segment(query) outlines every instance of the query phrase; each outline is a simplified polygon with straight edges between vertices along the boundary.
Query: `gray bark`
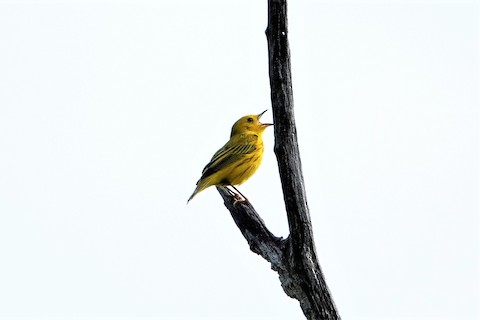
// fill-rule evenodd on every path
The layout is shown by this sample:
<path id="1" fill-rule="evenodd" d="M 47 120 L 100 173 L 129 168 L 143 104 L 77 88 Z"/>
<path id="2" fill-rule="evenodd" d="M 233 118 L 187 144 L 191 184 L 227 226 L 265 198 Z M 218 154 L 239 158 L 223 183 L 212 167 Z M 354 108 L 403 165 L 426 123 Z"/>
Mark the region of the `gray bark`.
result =
<path id="1" fill-rule="evenodd" d="M 230 193 L 221 187 L 217 188 L 238 227 L 247 241 L 252 251 L 258 254 L 271 263 L 272 269 L 278 272 L 281 284 L 287 295 L 298 300 L 307 319 L 323 319 L 327 320 L 340 319 L 332 298 L 327 286 L 317 258 L 302 171 L 294 115 L 290 57 L 288 41 L 287 16 L 287 5 L 286 0 L 268 0 L 268 26 L 266 31 L 269 56 L 269 69 L 274 125 L 275 144 L 274 149 L 277 158 L 290 234 L 286 239 L 276 237 L 268 229 L 251 204 L 246 202 L 235 202 Z"/>

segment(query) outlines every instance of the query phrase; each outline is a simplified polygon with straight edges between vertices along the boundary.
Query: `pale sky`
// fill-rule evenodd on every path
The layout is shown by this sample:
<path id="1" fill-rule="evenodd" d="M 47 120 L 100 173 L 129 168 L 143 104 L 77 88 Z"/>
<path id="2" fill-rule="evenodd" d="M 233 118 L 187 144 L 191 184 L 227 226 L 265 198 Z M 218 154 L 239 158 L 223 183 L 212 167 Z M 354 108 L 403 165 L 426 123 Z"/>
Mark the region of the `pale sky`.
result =
<path id="1" fill-rule="evenodd" d="M 304 319 L 297 301 L 286 296 L 269 264 L 251 252 L 214 188 L 207 189 L 185 205 L 206 162 L 228 139 L 232 124 L 240 117 L 268 109 L 264 121 L 271 121 L 266 38 L 267 1 L 59 1 L 0 1 L 0 319 Z M 319 260 L 337 307 L 344 320 L 403 320 L 438 319 L 474 320 L 479 318 L 479 7 L 477 1 L 356 1 L 290 1 L 289 20 L 296 122 L 309 204 Z M 266 129 L 264 162 L 255 176 L 240 187 L 275 234 L 286 238 L 288 229 L 273 146 L 273 130 Z"/>

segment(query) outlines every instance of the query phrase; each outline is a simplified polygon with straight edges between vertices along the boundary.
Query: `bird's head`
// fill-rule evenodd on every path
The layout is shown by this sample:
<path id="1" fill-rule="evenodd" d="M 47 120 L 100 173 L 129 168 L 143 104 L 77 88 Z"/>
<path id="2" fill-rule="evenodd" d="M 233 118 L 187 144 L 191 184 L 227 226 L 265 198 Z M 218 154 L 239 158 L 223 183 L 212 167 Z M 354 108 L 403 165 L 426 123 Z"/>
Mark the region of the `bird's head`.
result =
<path id="1" fill-rule="evenodd" d="M 248 115 L 243 117 L 236 121 L 232 128 L 231 135 L 232 136 L 250 131 L 261 134 L 268 127 L 274 124 L 262 123 L 261 124 L 260 119 L 267 110 L 266 110 L 261 113 L 257 115 Z"/>

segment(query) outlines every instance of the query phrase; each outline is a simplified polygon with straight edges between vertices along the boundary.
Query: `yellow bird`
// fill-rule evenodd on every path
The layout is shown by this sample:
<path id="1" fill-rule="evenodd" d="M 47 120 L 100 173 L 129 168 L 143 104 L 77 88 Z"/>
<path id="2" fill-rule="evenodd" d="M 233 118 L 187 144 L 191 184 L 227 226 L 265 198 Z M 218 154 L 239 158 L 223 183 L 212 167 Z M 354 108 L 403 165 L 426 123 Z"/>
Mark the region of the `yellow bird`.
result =
<path id="1" fill-rule="evenodd" d="M 259 121 L 261 117 L 267 110 L 257 115 L 248 115 L 243 117 L 236 121 L 232 128 L 230 139 L 223 147 L 216 152 L 209 163 L 203 169 L 201 178 L 197 181 L 197 186 L 187 203 L 198 193 L 211 186 L 230 186 L 236 190 L 242 196 L 244 200 L 248 200 L 233 186 L 242 184 L 254 174 L 258 168 L 262 160 L 264 149 L 262 135 L 265 129 L 273 124 L 264 124 Z M 238 195 L 228 189 L 238 200 Z"/>

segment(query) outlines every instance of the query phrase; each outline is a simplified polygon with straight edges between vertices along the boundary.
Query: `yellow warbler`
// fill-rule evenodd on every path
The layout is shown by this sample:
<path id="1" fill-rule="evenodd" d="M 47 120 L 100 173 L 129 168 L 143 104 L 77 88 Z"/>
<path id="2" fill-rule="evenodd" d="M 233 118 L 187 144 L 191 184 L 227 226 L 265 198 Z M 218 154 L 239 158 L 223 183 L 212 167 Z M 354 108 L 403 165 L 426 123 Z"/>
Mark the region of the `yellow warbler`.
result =
<path id="1" fill-rule="evenodd" d="M 197 181 L 197 186 L 187 203 L 197 194 L 207 188 L 214 185 L 219 186 L 232 186 L 235 190 L 241 194 L 234 186 L 242 184 L 254 174 L 258 168 L 262 160 L 264 148 L 263 144 L 262 135 L 265 129 L 273 124 L 264 124 L 259 121 L 261 117 L 267 110 L 257 115 L 248 115 L 241 118 L 233 125 L 231 133 L 230 140 L 220 149 L 216 152 L 209 163 L 203 169 L 201 178 Z M 232 193 L 238 198 L 232 191 L 226 188 Z M 247 199 L 242 195 L 245 201 Z"/>

